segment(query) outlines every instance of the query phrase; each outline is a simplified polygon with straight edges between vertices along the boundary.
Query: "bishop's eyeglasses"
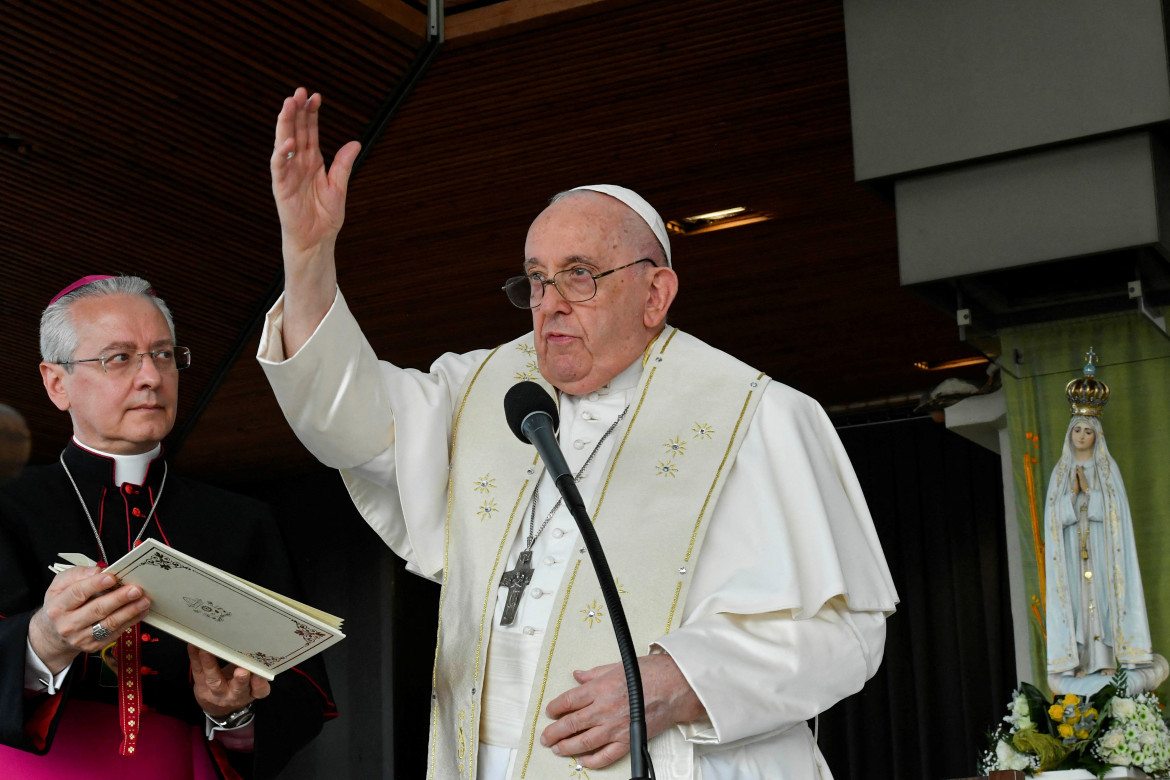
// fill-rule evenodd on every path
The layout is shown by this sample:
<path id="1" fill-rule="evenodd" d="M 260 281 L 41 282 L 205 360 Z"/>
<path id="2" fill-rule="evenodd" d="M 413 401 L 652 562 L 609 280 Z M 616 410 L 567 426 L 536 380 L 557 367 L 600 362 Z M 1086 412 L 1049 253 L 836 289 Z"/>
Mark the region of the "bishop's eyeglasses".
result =
<path id="1" fill-rule="evenodd" d="M 104 373 L 114 376 L 124 376 L 130 374 L 132 366 L 134 372 L 141 368 L 143 358 L 149 356 L 157 370 L 161 373 L 185 369 L 191 365 L 191 353 L 189 348 L 175 346 L 140 353 L 126 352 L 119 352 L 92 358 L 57 362 L 58 365 L 66 366 L 82 363 L 99 362 Z"/>
<path id="2" fill-rule="evenodd" d="M 560 271 L 545 279 L 544 274 L 536 273 L 513 277 L 507 280 L 502 288 L 511 303 L 521 309 L 533 309 L 540 305 L 546 286 L 553 285 L 564 299 L 571 303 L 589 301 L 597 295 L 597 280 L 621 270 L 645 262 L 657 266 L 654 260 L 649 258 L 642 259 L 596 274 L 590 272 L 588 268 L 577 266 Z"/>

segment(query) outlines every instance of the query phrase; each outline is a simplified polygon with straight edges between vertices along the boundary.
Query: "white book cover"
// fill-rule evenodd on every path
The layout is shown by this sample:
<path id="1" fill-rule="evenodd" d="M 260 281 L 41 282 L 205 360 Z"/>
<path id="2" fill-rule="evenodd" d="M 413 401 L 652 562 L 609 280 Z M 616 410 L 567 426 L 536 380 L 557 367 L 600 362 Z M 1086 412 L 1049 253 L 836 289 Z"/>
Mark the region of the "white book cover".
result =
<path id="1" fill-rule="evenodd" d="M 106 569 L 122 583 L 139 585 L 152 603 L 142 621 L 271 681 L 276 675 L 344 639 L 341 619 L 231 575 L 153 539 L 148 539 Z M 60 557 L 74 565 L 91 566 L 95 563 L 85 555 L 61 552 Z M 58 572 L 70 566 L 59 564 L 50 568 Z"/>

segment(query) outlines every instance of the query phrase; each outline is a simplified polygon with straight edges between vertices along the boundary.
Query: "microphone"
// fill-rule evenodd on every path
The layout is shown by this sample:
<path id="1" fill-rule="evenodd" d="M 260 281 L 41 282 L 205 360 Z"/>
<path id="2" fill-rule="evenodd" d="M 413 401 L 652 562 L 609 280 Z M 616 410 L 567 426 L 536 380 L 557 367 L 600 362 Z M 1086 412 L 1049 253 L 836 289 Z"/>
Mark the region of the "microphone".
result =
<path id="1" fill-rule="evenodd" d="M 604 600 L 609 610 L 625 672 L 630 714 L 630 756 L 632 780 L 648 780 L 654 777 L 648 746 L 642 683 L 635 649 L 616 586 L 596 533 L 572 474 L 569 470 L 555 437 L 559 422 L 559 415 L 554 400 L 540 385 L 531 381 L 521 381 L 507 391 L 504 401 L 505 414 L 510 429 L 521 441 L 533 444 L 553 479 L 567 507 L 576 522 L 598 577 Z"/>
<path id="2" fill-rule="evenodd" d="M 556 441 L 556 436 L 559 426 L 559 414 L 554 400 L 540 385 L 531 381 L 521 381 L 509 389 L 504 398 L 505 415 L 510 429 L 523 442 L 533 444 L 556 482 L 564 475 L 570 475 L 570 471 Z"/>

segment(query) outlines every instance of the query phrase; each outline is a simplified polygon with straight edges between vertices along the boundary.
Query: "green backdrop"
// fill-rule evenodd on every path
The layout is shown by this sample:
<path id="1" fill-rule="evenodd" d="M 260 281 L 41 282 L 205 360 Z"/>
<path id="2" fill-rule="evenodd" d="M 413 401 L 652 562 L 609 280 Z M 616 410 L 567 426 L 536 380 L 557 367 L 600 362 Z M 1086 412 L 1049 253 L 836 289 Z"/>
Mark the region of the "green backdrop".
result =
<path id="1" fill-rule="evenodd" d="M 1033 490 L 1039 537 L 1043 542 L 1043 513 L 1049 478 L 1060 454 L 1071 411 L 1063 390 L 1068 381 L 1082 375 L 1086 354 L 1091 346 L 1096 354 L 1097 379 L 1108 384 L 1112 392 L 1101 420 L 1105 440 L 1120 469 L 1129 497 L 1154 651 L 1170 659 L 1170 575 L 1164 562 L 1170 560 L 1170 339 L 1147 318 L 1135 311 L 1001 329 L 1003 384 L 1005 391 L 1020 545 L 1029 617 L 1027 627 L 1033 678 L 1037 686 L 1048 692 L 1042 625 L 1035 614 L 1044 615 L 1039 601 L 1043 584 L 1039 581 L 1025 458 L 1032 460 Z M 1158 690 L 1165 702 L 1167 685 Z"/>

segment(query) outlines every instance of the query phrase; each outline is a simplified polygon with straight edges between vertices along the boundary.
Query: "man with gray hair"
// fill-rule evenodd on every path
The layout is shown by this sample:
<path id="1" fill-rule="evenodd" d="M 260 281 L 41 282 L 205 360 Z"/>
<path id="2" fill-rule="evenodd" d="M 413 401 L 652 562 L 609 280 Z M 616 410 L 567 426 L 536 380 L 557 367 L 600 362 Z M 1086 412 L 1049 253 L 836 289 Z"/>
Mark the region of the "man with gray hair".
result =
<path id="1" fill-rule="evenodd" d="M 177 345 L 171 313 L 145 280 L 131 276 L 88 276 L 68 286 L 51 300 L 41 319 L 41 378 L 52 403 L 72 418 L 73 436 L 55 464 L 30 468 L 0 489 L 0 777 L 49 778 L 107 773 L 124 778 L 196 777 L 273 777 L 334 711 L 319 658 L 268 682 L 166 634 L 157 634 L 139 623 L 150 607 L 150 597 L 135 585 L 120 585 L 102 569 L 150 537 L 280 592 L 292 592 L 295 583 L 278 530 L 264 504 L 170 473 L 160 443 L 175 423 L 179 371 L 191 365 L 191 350 Z M 50 572 L 60 552 L 81 552 L 100 562 L 97 567 Z"/>
<path id="2" fill-rule="evenodd" d="M 327 172 L 318 144 L 319 97 L 298 89 L 281 108 L 270 166 L 283 237 L 285 293 L 270 313 L 258 356 L 292 428 L 318 459 L 339 469 L 362 516 L 412 570 L 442 583 L 427 761 L 429 778 L 630 778 L 627 688 L 598 579 L 573 521 L 531 446 L 517 441 L 501 418 L 502 399 L 518 378 L 538 383 L 560 411 L 560 446 L 609 559 L 639 653 L 653 766 L 660 778 L 830 778 L 805 721 L 863 686 L 882 660 L 885 624 L 898 599 L 856 478 L 828 419 L 816 402 L 665 323 L 678 283 L 662 219 L 642 197 L 618 185 L 581 186 L 560 195 L 536 217 L 527 234 L 522 273 L 503 285 L 511 304 L 532 312 L 533 331 L 495 349 L 444 355 L 425 373 L 378 361 L 337 289 L 334 254 L 356 142 L 343 146 Z"/>

